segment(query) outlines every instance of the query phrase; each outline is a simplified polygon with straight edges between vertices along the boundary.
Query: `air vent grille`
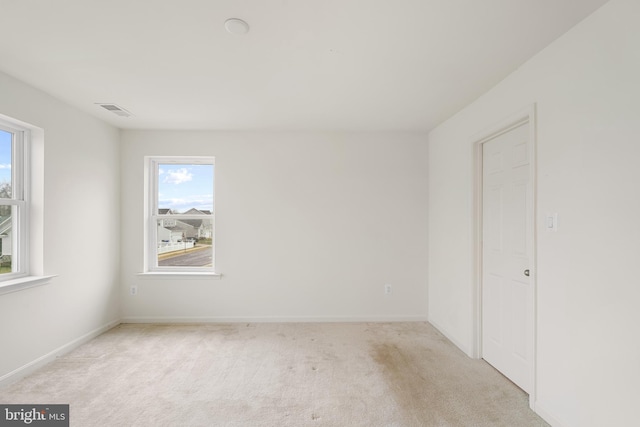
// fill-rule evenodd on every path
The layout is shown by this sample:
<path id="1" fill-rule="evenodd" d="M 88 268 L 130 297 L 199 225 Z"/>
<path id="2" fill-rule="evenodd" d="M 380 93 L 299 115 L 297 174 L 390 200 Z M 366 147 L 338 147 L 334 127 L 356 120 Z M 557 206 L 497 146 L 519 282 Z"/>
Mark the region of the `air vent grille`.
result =
<path id="1" fill-rule="evenodd" d="M 124 117 L 130 117 L 132 114 L 123 108 L 115 104 L 111 103 L 98 103 L 96 104 L 107 110 L 119 116 Z"/>

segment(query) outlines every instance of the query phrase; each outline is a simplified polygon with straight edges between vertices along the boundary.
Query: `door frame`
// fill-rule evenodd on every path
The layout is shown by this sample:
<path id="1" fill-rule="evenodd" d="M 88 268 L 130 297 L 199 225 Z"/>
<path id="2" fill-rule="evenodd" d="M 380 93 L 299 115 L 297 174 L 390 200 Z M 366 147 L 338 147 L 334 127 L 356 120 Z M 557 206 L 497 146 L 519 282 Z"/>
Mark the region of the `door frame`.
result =
<path id="1" fill-rule="evenodd" d="M 529 344 L 531 365 L 529 374 L 531 388 L 529 398 L 529 406 L 534 410 L 536 391 L 537 315 L 536 232 L 537 192 L 536 178 L 536 105 L 532 104 L 471 137 L 472 148 L 473 208 L 473 271 L 472 300 L 472 356 L 478 359 L 482 357 L 482 256 L 483 252 L 482 241 L 483 213 L 483 144 L 498 136 L 524 124 L 528 124 L 529 142 L 528 152 L 530 161 L 529 166 L 531 193 L 528 198 L 530 213 L 530 229 L 528 237 L 530 258 L 530 285 L 532 289 L 532 305 L 528 308 L 530 312 L 528 328 L 532 331 Z"/>

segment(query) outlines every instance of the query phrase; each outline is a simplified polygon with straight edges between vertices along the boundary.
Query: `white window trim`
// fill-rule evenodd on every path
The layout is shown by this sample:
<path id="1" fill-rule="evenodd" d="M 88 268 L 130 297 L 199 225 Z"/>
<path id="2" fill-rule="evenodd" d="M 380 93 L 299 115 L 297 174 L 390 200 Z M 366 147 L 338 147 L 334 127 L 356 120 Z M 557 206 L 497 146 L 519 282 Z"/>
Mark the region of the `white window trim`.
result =
<path id="1" fill-rule="evenodd" d="M 195 272 L 191 271 L 183 272 L 167 271 L 169 272 L 157 271 L 151 271 L 143 273 L 138 273 L 138 276 L 142 278 L 161 279 L 174 279 L 178 276 L 181 280 L 184 279 L 221 279 L 223 275 L 218 273 L 212 272 Z"/>
<path id="2" fill-rule="evenodd" d="M 6 281 L 0 283 L 0 295 L 6 294 L 26 289 L 43 285 L 48 284 L 52 278 L 57 277 L 57 275 L 50 275 L 46 276 L 28 276 Z"/>
<path id="3" fill-rule="evenodd" d="M 19 217 L 13 245 L 13 253 L 18 254 L 16 262 L 18 266 L 17 271 L 0 275 L 0 295 L 6 294 L 42 285 L 48 284 L 55 275 L 32 275 L 34 268 L 40 271 L 41 267 L 31 265 L 31 260 L 34 242 L 32 238 L 32 216 L 30 211 L 31 203 L 31 187 L 32 183 L 31 158 L 32 132 L 29 126 L 0 114 L 0 129 L 15 134 L 14 143 L 12 149 L 12 193 L 16 198 L 9 202 L 3 201 L 2 205 L 15 205 L 19 207 Z M 36 239 L 39 243 L 42 239 Z M 19 169 L 15 165 L 20 165 Z"/>
<path id="4" fill-rule="evenodd" d="M 0 120 L 0 130 L 13 134 L 11 170 L 12 179 L 11 184 L 12 199 L 0 199 L 0 205 L 17 207 L 18 213 L 15 223 L 12 227 L 12 232 L 14 236 L 12 240 L 12 263 L 17 264 L 14 272 L 0 275 L 0 284 L 24 277 L 29 274 L 28 244 L 29 240 L 29 226 L 28 222 L 29 214 L 29 130 Z"/>
<path id="5" fill-rule="evenodd" d="M 147 179 L 145 186 L 146 195 L 145 218 L 145 265 L 140 276 L 152 278 L 174 278 L 178 276 L 182 278 L 221 278 L 221 275 L 215 272 L 215 189 L 213 194 L 214 200 L 214 209 L 211 215 L 204 216 L 211 220 L 214 231 L 212 245 L 212 267 L 157 266 L 157 221 L 164 218 L 179 219 L 203 219 L 202 215 L 188 215 L 180 214 L 162 215 L 158 214 L 158 174 L 159 164 L 194 164 L 213 165 L 215 174 L 215 157 L 161 156 L 146 156 L 145 161 L 145 172 Z"/>

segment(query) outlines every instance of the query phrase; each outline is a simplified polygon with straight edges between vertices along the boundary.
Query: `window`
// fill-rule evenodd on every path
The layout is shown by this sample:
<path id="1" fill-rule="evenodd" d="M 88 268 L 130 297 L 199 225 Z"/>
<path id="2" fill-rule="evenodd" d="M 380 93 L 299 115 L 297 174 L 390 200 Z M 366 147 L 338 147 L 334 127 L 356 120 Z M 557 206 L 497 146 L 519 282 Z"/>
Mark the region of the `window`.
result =
<path id="1" fill-rule="evenodd" d="M 147 159 L 149 172 L 148 189 L 149 199 L 148 205 L 147 272 L 202 273 L 214 273 L 214 157 L 154 157 Z"/>
<path id="2" fill-rule="evenodd" d="M 27 220 L 29 207 L 27 177 L 28 138 L 29 131 L 0 120 L 0 283 L 19 278 L 28 275 L 28 248 L 27 240 L 29 225 Z"/>

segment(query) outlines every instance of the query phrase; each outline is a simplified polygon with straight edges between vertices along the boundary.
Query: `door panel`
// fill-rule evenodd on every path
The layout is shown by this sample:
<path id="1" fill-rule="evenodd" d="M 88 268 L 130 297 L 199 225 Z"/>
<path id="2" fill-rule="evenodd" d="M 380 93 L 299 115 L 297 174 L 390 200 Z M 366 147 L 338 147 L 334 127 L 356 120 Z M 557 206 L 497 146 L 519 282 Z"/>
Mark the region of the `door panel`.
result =
<path id="1" fill-rule="evenodd" d="M 502 186 L 495 186 L 488 189 L 486 196 L 489 202 L 488 217 L 486 221 L 485 236 L 486 248 L 495 253 L 500 253 L 502 250 L 502 228 L 500 225 L 502 221 L 502 213 L 501 209 L 502 203 Z"/>
<path id="2" fill-rule="evenodd" d="M 486 285 L 486 292 L 489 297 L 487 300 L 487 307 L 485 319 L 485 322 L 487 326 L 487 338 L 496 345 L 501 346 L 503 339 L 502 322 L 500 318 L 501 313 L 499 309 L 502 304 L 502 298 L 503 294 L 502 287 L 502 278 L 497 276 L 488 275 L 485 283 Z"/>
<path id="3" fill-rule="evenodd" d="M 533 296 L 530 280 L 524 273 L 530 263 L 529 244 L 531 217 L 530 195 L 531 187 L 528 141 L 528 122 L 482 144 L 483 168 L 482 283 L 482 302 L 483 358 L 515 383 L 526 391 L 530 389 L 531 350 L 531 333 L 529 327 L 532 314 Z"/>
<path id="4" fill-rule="evenodd" d="M 512 255 L 527 258 L 528 243 L 526 222 L 528 217 L 527 212 L 527 187 L 528 183 L 525 181 L 514 182 L 513 203 L 513 207 L 514 211 L 511 217 L 513 221 L 511 249 L 512 251 Z"/>
<path id="5" fill-rule="evenodd" d="M 512 284 L 512 303 L 514 307 L 514 311 L 513 322 L 515 331 L 525 331 L 527 326 L 526 324 L 527 316 L 526 317 L 527 309 L 525 305 L 527 298 L 528 284 L 514 281 Z M 522 361 L 526 363 L 527 355 L 527 347 L 526 334 L 524 333 L 513 334 L 513 352 L 515 357 L 519 357 Z"/>

